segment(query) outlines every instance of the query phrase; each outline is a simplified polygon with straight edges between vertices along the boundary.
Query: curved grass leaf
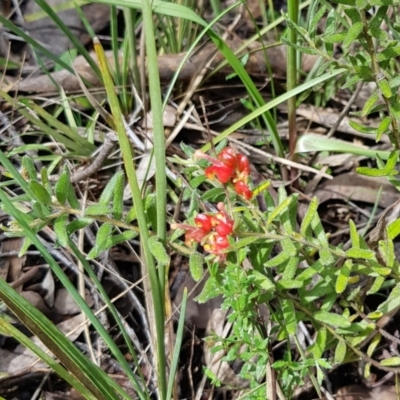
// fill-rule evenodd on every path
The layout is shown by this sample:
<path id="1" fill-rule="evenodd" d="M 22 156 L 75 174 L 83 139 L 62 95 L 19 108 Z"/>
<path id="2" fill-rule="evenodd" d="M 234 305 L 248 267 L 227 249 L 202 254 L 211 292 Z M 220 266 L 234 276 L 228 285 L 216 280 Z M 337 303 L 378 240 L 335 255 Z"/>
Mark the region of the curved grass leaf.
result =
<path id="1" fill-rule="evenodd" d="M 112 379 L 105 374 L 105 372 L 98 367 L 82 354 L 60 330 L 37 309 L 12 288 L 0 277 L 0 297 L 4 302 L 32 333 L 39 337 L 46 346 L 74 376 L 78 378 L 83 385 L 92 393 L 94 397 L 100 400 L 113 399 L 117 400 L 119 397 L 113 387 Z"/>
<path id="2" fill-rule="evenodd" d="M 328 138 L 319 135 L 307 134 L 299 137 L 296 147 L 295 153 L 317 152 L 326 151 L 337 153 L 349 153 L 374 158 L 378 156 L 382 159 L 387 160 L 390 154 L 390 151 L 380 151 L 372 150 L 358 146 L 348 142 L 336 139 Z"/>
<path id="3" fill-rule="evenodd" d="M 86 399 L 92 400 L 96 400 L 97 398 L 85 385 L 79 378 L 74 376 L 68 371 L 56 360 L 38 346 L 30 339 L 8 322 L 4 318 L 0 317 L 0 332 L 5 335 L 11 336 L 27 348 L 29 349 L 47 364 L 55 372 L 68 383 L 79 393 Z"/>

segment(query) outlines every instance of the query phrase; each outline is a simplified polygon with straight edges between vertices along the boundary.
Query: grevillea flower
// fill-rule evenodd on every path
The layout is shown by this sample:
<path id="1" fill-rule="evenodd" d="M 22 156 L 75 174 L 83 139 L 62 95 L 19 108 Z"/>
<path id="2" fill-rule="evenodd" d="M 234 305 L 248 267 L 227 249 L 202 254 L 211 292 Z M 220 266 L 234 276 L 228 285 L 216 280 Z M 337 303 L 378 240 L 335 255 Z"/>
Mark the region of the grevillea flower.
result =
<path id="1" fill-rule="evenodd" d="M 206 177 L 211 180 L 212 180 L 216 177 L 220 182 L 224 184 L 227 183 L 233 178 L 234 174 L 234 169 L 222 163 L 218 163 L 220 164 L 215 164 L 212 166 L 206 168 L 205 173 Z"/>
<path id="2" fill-rule="evenodd" d="M 187 224 L 177 224 L 173 223 L 172 225 L 171 223 L 171 229 L 181 229 L 185 230 L 185 245 L 190 246 L 194 243 L 201 243 L 205 237 L 209 234 L 210 231 L 205 230 L 200 227 L 194 226 Z"/>
<path id="3" fill-rule="evenodd" d="M 249 176 L 250 172 L 250 165 L 249 160 L 245 155 L 241 154 L 237 154 L 236 156 L 237 166 L 238 171 L 246 177 Z"/>
<path id="4" fill-rule="evenodd" d="M 171 229 L 177 229 L 179 228 L 185 230 L 185 243 L 187 246 L 191 246 L 195 243 L 201 244 L 206 252 L 217 255 L 218 260 L 224 260 L 226 257 L 225 250 L 230 246 L 228 238 L 233 232 L 234 222 L 229 216 L 222 202 L 217 204 L 218 211 L 215 215 L 203 214 L 199 214 L 194 218 L 195 226 L 187 224 L 171 224 Z"/>
<path id="5" fill-rule="evenodd" d="M 220 260 L 224 259 L 226 257 L 225 252 L 226 249 L 229 248 L 230 244 L 227 236 L 223 236 L 212 234 L 208 237 L 207 243 L 204 244 L 204 250 L 210 253 L 211 254 L 218 255 Z"/>
<path id="6" fill-rule="evenodd" d="M 231 147 L 226 147 L 218 154 L 217 159 L 206 154 L 199 150 L 195 151 L 195 157 L 207 160 L 213 164 L 205 169 L 205 174 L 208 179 L 216 179 L 223 184 L 233 184 L 236 193 L 248 200 L 252 198 L 253 194 L 248 185 L 248 180 L 250 172 L 250 164 L 248 159 L 244 154 L 236 153 Z"/>
<path id="7" fill-rule="evenodd" d="M 215 224 L 214 222 L 215 217 L 210 215 L 202 214 L 198 214 L 194 219 L 196 226 L 197 226 L 202 229 L 208 233 L 209 233 Z"/>
<path id="8" fill-rule="evenodd" d="M 238 180 L 240 181 L 235 182 L 234 186 L 236 193 L 248 200 L 249 200 L 253 197 L 253 193 L 248 186 L 244 181 Z"/>
<path id="9" fill-rule="evenodd" d="M 237 157 L 232 148 L 228 147 L 226 147 L 219 153 L 217 158 L 226 165 L 232 168 L 236 169 L 237 165 Z"/>
<path id="10" fill-rule="evenodd" d="M 216 214 L 215 218 L 216 218 L 218 222 L 216 225 L 215 229 L 218 235 L 222 236 L 226 236 L 232 234 L 233 230 L 234 222 L 229 216 L 226 211 L 223 203 L 221 202 L 219 203 L 218 203 L 217 207 L 220 212 Z"/>

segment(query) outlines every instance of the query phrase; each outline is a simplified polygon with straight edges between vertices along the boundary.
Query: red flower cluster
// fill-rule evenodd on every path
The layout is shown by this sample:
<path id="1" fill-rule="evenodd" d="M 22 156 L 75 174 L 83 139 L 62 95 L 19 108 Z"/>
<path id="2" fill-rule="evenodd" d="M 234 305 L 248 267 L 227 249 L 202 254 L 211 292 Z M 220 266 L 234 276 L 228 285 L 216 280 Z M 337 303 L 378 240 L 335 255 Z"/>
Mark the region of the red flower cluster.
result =
<path id="1" fill-rule="evenodd" d="M 211 162 L 213 164 L 205 169 L 205 174 L 208 179 L 212 179 L 216 178 L 223 184 L 232 183 L 237 194 L 238 194 L 249 200 L 253 197 L 253 193 L 248 186 L 248 179 L 250 172 L 250 164 L 248 158 L 244 155 L 239 153 L 235 153 L 233 149 L 229 147 L 226 147 L 218 154 L 217 159 L 206 154 L 199 150 L 195 151 L 195 157 L 205 159 Z"/>
<path id="2" fill-rule="evenodd" d="M 176 229 L 180 228 L 186 231 L 185 236 L 185 244 L 190 247 L 194 242 L 203 245 L 204 250 L 211 254 L 218 255 L 219 260 L 223 260 L 226 256 L 224 252 L 229 246 L 228 236 L 233 232 L 234 221 L 230 219 L 226 211 L 223 203 L 218 203 L 217 207 L 219 211 L 216 215 L 202 214 L 198 214 L 194 219 L 196 227 L 188 224 L 171 224 L 171 229 Z"/>

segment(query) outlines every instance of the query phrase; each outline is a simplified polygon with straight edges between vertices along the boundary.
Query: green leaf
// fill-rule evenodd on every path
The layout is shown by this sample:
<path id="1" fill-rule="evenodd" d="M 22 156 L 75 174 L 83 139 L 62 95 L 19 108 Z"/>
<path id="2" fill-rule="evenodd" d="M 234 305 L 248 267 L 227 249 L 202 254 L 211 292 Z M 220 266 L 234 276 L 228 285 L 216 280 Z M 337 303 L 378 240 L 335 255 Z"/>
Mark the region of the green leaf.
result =
<path id="1" fill-rule="evenodd" d="M 289 280 L 294 278 L 298 268 L 299 262 L 299 257 L 297 256 L 292 256 L 287 260 L 286 265 L 281 266 L 280 269 L 284 268 L 284 271 L 282 276 L 282 280 Z"/>
<path id="2" fill-rule="evenodd" d="M 183 151 L 188 158 L 192 158 L 194 154 L 195 150 L 195 149 L 187 145 L 183 142 L 181 142 L 180 145 L 181 150 Z"/>
<path id="3" fill-rule="evenodd" d="M 392 240 L 396 238 L 400 233 L 400 218 L 397 219 L 389 224 L 387 228 L 388 238 Z"/>
<path id="4" fill-rule="evenodd" d="M 378 306 L 376 311 L 382 312 L 384 314 L 390 313 L 391 311 L 400 306 L 400 287 L 398 283 L 392 290 L 388 298 Z"/>
<path id="5" fill-rule="evenodd" d="M 393 357 L 380 361 L 380 364 L 383 366 L 390 367 L 399 366 L 400 364 L 400 357 L 398 356 L 394 356 L 396 357 Z"/>
<path id="6" fill-rule="evenodd" d="M 112 209 L 113 218 L 117 220 L 122 220 L 123 210 L 123 196 L 125 183 L 124 174 L 122 173 L 117 177 L 117 181 L 115 187 L 113 198 L 113 211 Z"/>
<path id="7" fill-rule="evenodd" d="M 379 93 L 376 91 L 374 91 L 369 97 L 366 101 L 363 108 L 361 112 L 361 116 L 363 116 L 363 117 L 368 115 L 371 109 L 379 99 Z"/>
<path id="8" fill-rule="evenodd" d="M 121 171 L 119 171 L 113 175 L 103 190 L 101 195 L 99 199 L 99 204 L 103 205 L 108 206 L 114 196 L 114 191 L 115 191 L 118 184 L 119 183 L 121 183 L 121 178 L 123 181 L 124 173 Z"/>
<path id="9" fill-rule="evenodd" d="M 35 180 L 30 181 L 30 187 L 33 192 L 39 201 L 44 204 L 49 205 L 52 203 L 50 194 L 48 192 L 45 188 L 45 187 Z"/>
<path id="10" fill-rule="evenodd" d="M 289 290 L 292 289 L 296 289 L 300 288 L 304 286 L 304 281 L 289 279 L 282 279 L 278 281 L 276 285 L 281 289 Z"/>
<path id="11" fill-rule="evenodd" d="M 345 358 L 347 349 L 346 342 L 343 340 L 339 340 L 335 350 L 334 359 L 334 364 L 342 364 Z"/>
<path id="12" fill-rule="evenodd" d="M 378 80 L 378 85 L 384 97 L 389 98 L 393 97 L 392 96 L 392 91 L 388 82 L 387 79 L 383 78 Z"/>
<path id="13" fill-rule="evenodd" d="M 380 276 L 376 277 L 372 285 L 368 291 L 367 292 L 368 295 L 377 293 L 381 288 L 386 279 L 384 276 Z"/>
<path id="14" fill-rule="evenodd" d="M 51 370 L 57 373 L 62 378 L 76 389 L 76 391 L 82 395 L 85 399 L 96 400 L 96 396 L 93 396 L 89 390 L 70 372 L 65 369 L 62 365 L 39 346 L 31 339 L 26 336 L 20 331 L 12 325 L 2 316 L 0 319 L 0 332 L 4 335 L 10 336 L 17 340 L 28 349 L 29 349 L 41 359 L 50 366 Z"/>
<path id="15" fill-rule="evenodd" d="M 356 170 L 356 172 L 362 175 L 373 177 L 379 177 L 386 176 L 388 175 L 384 169 L 371 168 L 367 167 L 357 167 Z"/>
<path id="16" fill-rule="evenodd" d="M 252 270 L 252 275 L 255 279 L 255 284 L 266 291 L 267 292 L 274 291 L 276 290 L 275 285 L 268 277 L 256 270 Z"/>
<path id="17" fill-rule="evenodd" d="M 198 213 L 200 205 L 199 199 L 200 195 L 198 191 L 197 190 L 193 190 L 191 195 L 190 200 L 188 212 L 187 214 L 189 218 L 193 217 Z"/>
<path id="18" fill-rule="evenodd" d="M 378 248 L 379 252 L 385 263 L 387 268 L 393 268 L 395 259 L 396 259 L 394 251 L 394 245 L 392 240 L 380 240 L 378 244 Z"/>
<path id="19" fill-rule="evenodd" d="M 332 253 L 329 248 L 322 248 L 319 250 L 320 262 L 325 266 L 330 266 L 334 264 L 335 260 L 335 259 L 332 254 Z"/>
<path id="20" fill-rule="evenodd" d="M 202 304 L 213 298 L 217 297 L 218 296 L 222 293 L 221 288 L 220 288 L 216 279 L 212 277 L 210 277 L 206 282 L 204 285 L 203 289 L 199 296 L 198 295 L 195 299 L 198 303 Z"/>
<path id="21" fill-rule="evenodd" d="M 61 205 L 65 205 L 67 198 L 68 191 L 71 185 L 69 172 L 65 169 L 61 174 L 54 188 L 55 195 L 58 201 Z"/>
<path id="22" fill-rule="evenodd" d="M 279 204 L 269 215 L 267 220 L 267 224 L 269 225 L 289 207 L 293 199 L 293 197 L 291 196 L 289 197 L 288 197 Z"/>
<path id="23" fill-rule="evenodd" d="M 31 157 L 25 155 L 22 159 L 22 166 L 23 170 L 21 173 L 25 178 L 26 174 L 30 180 L 37 180 L 37 174 L 35 166 L 33 161 Z"/>
<path id="24" fill-rule="evenodd" d="M 345 317 L 341 315 L 337 314 L 330 313 L 325 311 L 319 311 L 314 314 L 314 316 L 315 320 L 319 321 L 331 326 L 339 328 L 348 328 L 351 326 L 351 322 Z"/>
<path id="25" fill-rule="evenodd" d="M 64 214 L 60 216 L 54 221 L 54 229 L 57 239 L 61 246 L 66 247 L 68 246 L 69 234 L 68 236 L 67 228 L 68 214 Z"/>
<path id="26" fill-rule="evenodd" d="M 282 299 L 282 311 L 285 323 L 284 327 L 289 335 L 293 335 L 296 334 L 297 326 L 297 321 L 295 309 L 293 304 L 290 300 L 286 299 Z"/>
<path id="27" fill-rule="evenodd" d="M 322 39 L 325 43 L 332 44 L 339 43 L 343 42 L 346 38 L 347 34 L 344 32 L 340 33 L 338 33 L 327 36 L 322 37 Z"/>
<path id="28" fill-rule="evenodd" d="M 258 237 L 254 236 L 248 236 L 236 242 L 231 246 L 232 250 L 238 250 L 242 248 L 246 247 L 252 243 L 253 243 L 260 240 Z"/>
<path id="29" fill-rule="evenodd" d="M 337 278 L 335 287 L 336 293 L 343 293 L 347 287 L 348 279 L 350 275 L 352 267 L 352 260 L 346 260 L 343 266 L 340 268 L 338 277 Z"/>
<path id="30" fill-rule="evenodd" d="M 204 256 L 197 252 L 195 252 L 190 255 L 189 260 L 189 269 L 191 273 L 193 279 L 197 282 L 202 278 L 204 271 L 203 267 L 204 263 Z"/>
<path id="31" fill-rule="evenodd" d="M 84 215 L 89 216 L 93 215 L 94 216 L 99 215 L 97 216 L 102 216 L 111 214 L 111 212 L 110 208 L 106 205 L 96 204 L 92 204 L 87 207 L 84 212 Z"/>
<path id="32" fill-rule="evenodd" d="M 46 345 L 63 365 L 67 365 L 73 376 L 80 380 L 83 385 L 93 394 L 95 399 L 114 399 L 116 400 L 120 398 L 116 392 L 111 378 L 101 369 L 90 361 L 86 356 L 82 354 L 68 338 L 46 317 L 37 309 L 6 283 L 4 280 L 0 279 L 0 294 L 1 298 L 7 305 L 30 330 L 39 337 L 42 342 Z M 84 371 L 90 371 L 90 376 Z"/>
<path id="33" fill-rule="evenodd" d="M 79 210 L 81 207 L 79 200 L 77 199 L 75 191 L 71 183 L 69 182 L 68 186 L 67 197 L 68 202 L 73 209 Z"/>
<path id="34" fill-rule="evenodd" d="M 152 254 L 158 263 L 158 264 L 167 265 L 170 263 L 170 259 L 163 244 L 162 244 L 156 236 L 150 236 L 148 244 L 149 244 L 149 248 Z"/>
<path id="35" fill-rule="evenodd" d="M 361 17 L 360 14 L 356 8 L 346 8 L 342 11 L 344 11 L 346 15 L 350 18 L 351 22 L 354 24 L 361 21 Z"/>
<path id="36" fill-rule="evenodd" d="M 107 242 L 110 240 L 113 228 L 112 224 L 110 223 L 103 223 L 99 228 L 96 237 L 95 245 L 96 249 L 100 252 L 107 250 Z"/>
<path id="37" fill-rule="evenodd" d="M 400 54 L 400 46 L 396 46 L 394 47 L 389 47 L 382 51 L 377 54 L 377 60 L 378 62 L 382 62 L 394 58 L 398 57 Z"/>
<path id="38" fill-rule="evenodd" d="M 389 129 L 392 119 L 390 116 L 386 116 L 381 122 L 378 127 L 376 137 L 376 142 L 379 142 L 383 134 L 387 132 Z"/>
<path id="39" fill-rule="evenodd" d="M 265 267 L 276 267 L 282 264 L 288 260 L 290 256 L 289 254 L 288 254 L 284 251 L 281 252 L 281 253 L 269 260 L 265 263 Z"/>
<path id="40" fill-rule="evenodd" d="M 369 34 L 373 37 L 381 41 L 385 41 L 389 38 L 388 37 L 387 33 L 383 30 L 379 28 L 371 27 L 368 31 Z"/>
<path id="41" fill-rule="evenodd" d="M 346 47 L 356 40 L 363 30 L 364 25 L 363 24 L 361 21 L 355 23 L 350 27 L 346 36 L 343 42 L 343 45 Z"/>
<path id="42" fill-rule="evenodd" d="M 375 255 L 374 251 L 370 250 L 363 249 L 357 248 L 350 248 L 346 253 L 347 256 L 351 258 L 368 259 L 372 259 L 376 256 Z"/>
<path id="43" fill-rule="evenodd" d="M 360 236 L 357 230 L 357 228 L 353 220 L 349 220 L 350 239 L 353 247 L 356 248 L 360 248 L 361 243 L 360 242 Z"/>
<path id="44" fill-rule="evenodd" d="M 314 358 L 317 359 L 321 358 L 323 354 L 326 350 L 327 338 L 327 329 L 324 327 L 320 327 L 322 328 L 318 329 L 316 339 L 311 351 L 313 355 Z"/>
<path id="45" fill-rule="evenodd" d="M 307 236 L 307 230 L 314 218 L 317 211 L 318 205 L 318 199 L 315 197 L 313 197 L 310 203 L 306 213 L 301 223 L 300 232 L 302 236 Z"/>
<path id="46" fill-rule="evenodd" d="M 361 80 L 361 78 L 360 76 L 356 74 L 349 79 L 343 84 L 342 89 L 346 89 L 355 85 Z"/>
<path id="47" fill-rule="evenodd" d="M 76 231 L 84 228 L 88 226 L 92 223 L 93 223 L 93 219 L 89 218 L 80 218 L 73 221 L 67 225 L 67 231 L 69 235 Z"/>
<path id="48" fill-rule="evenodd" d="M 326 138 L 320 135 L 310 134 L 306 134 L 300 136 L 297 142 L 295 153 L 315 152 L 324 151 L 355 154 L 375 158 L 376 158 L 378 154 L 381 159 L 387 159 L 390 153 L 387 151 L 377 151 L 355 145 L 348 142 L 331 138 Z M 355 129 L 364 133 L 376 133 L 376 128 L 366 128 L 359 124 L 354 123 L 354 121 L 349 121 L 349 124 Z M 363 129 L 360 130 L 355 128 L 355 124 Z"/>
<path id="49" fill-rule="evenodd" d="M 318 25 L 320 21 L 326 12 L 327 8 L 326 5 L 319 5 L 321 4 L 315 2 L 311 7 L 311 9 L 309 21 L 310 21 L 308 31 L 309 32 L 311 37 L 314 37 Z"/>
<path id="50" fill-rule="evenodd" d="M 112 239 L 108 241 L 106 245 L 107 249 L 108 249 L 115 246 L 119 244 L 130 240 L 138 236 L 137 232 L 130 230 L 128 230 L 121 233 L 122 234 L 115 235 L 110 238 Z"/>

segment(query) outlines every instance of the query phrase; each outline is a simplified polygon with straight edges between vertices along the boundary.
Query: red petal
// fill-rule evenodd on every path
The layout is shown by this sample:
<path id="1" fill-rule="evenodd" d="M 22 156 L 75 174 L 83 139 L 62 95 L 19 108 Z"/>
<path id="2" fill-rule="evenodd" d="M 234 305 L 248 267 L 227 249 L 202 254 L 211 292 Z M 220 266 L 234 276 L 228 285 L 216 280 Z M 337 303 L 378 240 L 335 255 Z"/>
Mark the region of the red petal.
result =
<path id="1" fill-rule="evenodd" d="M 221 220 L 217 226 L 216 226 L 215 230 L 219 236 L 226 236 L 231 234 L 233 230 L 233 221 L 228 223 L 222 221 Z"/>
<path id="2" fill-rule="evenodd" d="M 194 219 L 196 225 L 205 231 L 210 232 L 214 225 L 214 221 L 215 217 L 208 215 L 202 214 L 198 214 Z"/>
<path id="3" fill-rule="evenodd" d="M 242 196 L 246 199 L 249 200 L 253 197 L 253 193 L 250 189 L 245 182 L 241 181 L 237 181 L 234 186 L 235 188 L 236 193 Z"/>
<path id="4" fill-rule="evenodd" d="M 249 160 L 246 155 L 241 154 L 237 154 L 236 156 L 237 164 L 237 168 L 238 170 L 241 174 L 246 176 L 250 174 L 250 165 Z"/>
<path id="5" fill-rule="evenodd" d="M 209 253 L 218 255 L 223 253 L 223 250 L 227 249 L 230 245 L 228 238 L 225 236 L 214 235 L 210 235 L 208 239 L 207 243 L 204 244 L 204 249 Z"/>
<path id="6" fill-rule="evenodd" d="M 208 179 L 212 179 L 216 176 L 219 181 L 224 184 L 230 181 L 230 180 L 233 176 L 234 172 L 233 168 L 228 166 L 221 163 L 221 165 L 214 165 L 209 167 L 205 169 L 205 174 Z"/>
<path id="7" fill-rule="evenodd" d="M 192 230 L 188 230 L 185 235 L 185 244 L 189 246 L 194 242 L 201 243 L 203 239 L 207 236 L 208 232 L 207 232 L 200 228 L 196 228 L 194 226 Z"/>
<path id="8" fill-rule="evenodd" d="M 222 161 L 224 164 L 230 167 L 235 169 L 237 167 L 237 163 L 236 156 L 234 152 L 231 147 L 225 147 L 218 155 L 218 160 Z"/>

